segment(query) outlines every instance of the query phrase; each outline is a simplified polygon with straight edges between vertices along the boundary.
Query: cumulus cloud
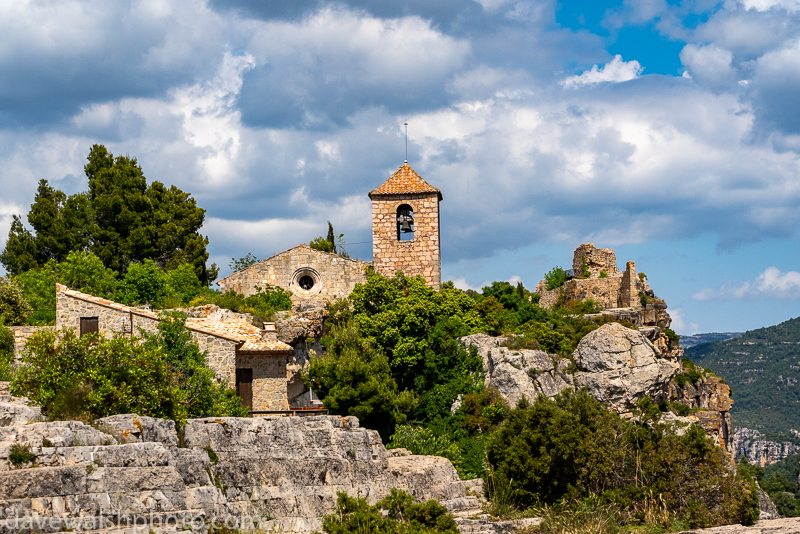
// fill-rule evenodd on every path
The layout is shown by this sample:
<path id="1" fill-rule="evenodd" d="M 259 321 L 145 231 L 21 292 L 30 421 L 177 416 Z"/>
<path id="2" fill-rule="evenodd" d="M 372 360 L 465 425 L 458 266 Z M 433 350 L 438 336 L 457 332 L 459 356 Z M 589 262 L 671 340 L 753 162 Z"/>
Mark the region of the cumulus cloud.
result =
<path id="1" fill-rule="evenodd" d="M 637 60 L 632 60 L 627 62 L 623 61 L 622 56 L 618 54 L 608 63 L 601 67 L 594 65 L 591 70 L 585 71 L 581 74 L 572 76 L 563 81 L 564 87 L 575 87 L 600 83 L 605 82 L 614 82 L 616 83 L 628 81 L 637 78 L 641 74 L 644 69 Z"/>
<path id="2" fill-rule="evenodd" d="M 671 308 L 669 313 L 671 318 L 672 318 L 671 329 L 680 335 L 693 335 L 699 333 L 699 325 L 694 322 L 689 322 L 683 309 L 679 307 Z"/>
<path id="3" fill-rule="evenodd" d="M 700 46 L 693 44 L 687 44 L 680 53 L 681 62 L 687 68 L 691 78 L 704 85 L 718 91 L 729 89 L 736 78 L 736 74 L 733 69 L 731 64 L 733 57 L 732 52 L 713 45 Z"/>
<path id="4" fill-rule="evenodd" d="M 756 277 L 755 281 L 746 281 L 740 284 L 736 284 L 729 282 L 717 288 L 705 288 L 691 296 L 697 301 L 722 300 L 757 300 L 780 299 L 794 300 L 800 298 L 800 272 L 792 271 L 784 272 L 774 266 L 768 268 Z"/>

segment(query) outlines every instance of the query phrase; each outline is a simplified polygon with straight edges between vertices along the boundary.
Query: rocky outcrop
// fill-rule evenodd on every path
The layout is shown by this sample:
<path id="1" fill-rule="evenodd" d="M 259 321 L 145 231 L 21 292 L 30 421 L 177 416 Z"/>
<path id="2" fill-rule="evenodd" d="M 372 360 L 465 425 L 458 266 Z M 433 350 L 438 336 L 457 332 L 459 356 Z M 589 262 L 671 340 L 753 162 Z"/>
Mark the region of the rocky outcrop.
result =
<path id="1" fill-rule="evenodd" d="M 313 398 L 301 377 L 301 372 L 307 368 L 312 353 L 320 354 L 323 350 L 320 341 L 324 332 L 324 321 L 328 316 L 328 303 L 312 300 L 300 300 L 293 308 L 291 312 L 282 312 L 275 324 L 278 340 L 288 344 L 292 347 L 287 366 L 287 393 L 290 407 L 307 406 Z"/>
<path id="2" fill-rule="evenodd" d="M 760 486 L 756 480 L 756 483 L 758 497 L 760 514 L 758 519 L 763 520 L 777 519 L 781 517 L 780 513 L 778 512 L 777 508 L 769 496 Z"/>
<path id="3" fill-rule="evenodd" d="M 686 380 L 681 386 L 676 379 L 669 382 L 669 400 L 695 410 L 693 414 L 709 436 L 716 441 L 731 454 L 735 452 L 733 441 L 733 429 L 730 411 L 733 404 L 730 387 L 719 378 L 699 367 L 693 369 L 699 377 L 696 381 Z M 680 373 L 689 377 L 692 369 L 688 368 L 681 361 L 680 368 Z"/>
<path id="4" fill-rule="evenodd" d="M 568 387 L 586 387 L 593 396 L 620 414 L 628 414 L 642 397 L 648 396 L 659 402 L 667 399 L 669 381 L 678 369 L 677 364 L 664 358 L 644 334 L 615 323 L 608 323 L 584 337 L 573 355 L 573 360 L 559 357 L 535 350 L 514 350 L 501 346 L 507 339 L 478 334 L 462 338 L 462 342 L 476 348 L 484 363 L 485 381 L 487 387 L 496 387 L 512 406 L 523 397 L 532 400 L 541 394 L 551 398 Z"/>
<path id="5" fill-rule="evenodd" d="M 586 387 L 593 396 L 621 414 L 628 412 L 634 407 L 636 402 L 647 395 L 657 403 L 665 402 L 668 392 L 668 383 L 679 367 L 674 363 L 661 357 L 661 353 L 654 346 L 642 333 L 625 327 L 617 323 L 608 323 L 588 334 L 580 342 L 574 354 L 575 362 L 580 372 L 575 374 L 575 383 L 577 387 Z"/>
<path id="6" fill-rule="evenodd" d="M 759 431 L 746 428 L 736 428 L 733 434 L 733 450 L 737 459 L 743 457 L 747 458 L 750 463 L 756 465 L 765 466 L 779 461 L 794 453 L 800 452 L 800 446 L 792 442 L 776 442 L 764 440 Z"/>
<path id="7" fill-rule="evenodd" d="M 65 529 L 94 530 L 139 522 L 176 520 L 179 524 L 234 517 L 240 526 L 259 521 L 265 531 L 311 532 L 320 528 L 320 518 L 333 510 L 338 490 L 359 495 L 373 503 L 395 488 L 406 490 L 422 501 L 433 497 L 455 511 L 477 509 L 478 502 L 468 494 L 451 463 L 444 458 L 423 456 L 389 456 L 376 431 L 360 428 L 357 418 L 332 416 L 249 418 L 214 418 L 190 420 L 180 440 L 172 422 L 127 414 L 101 419 L 92 426 L 79 422 L 35 422 L 37 414 L 18 411 L 12 424 L 0 428 L 0 533 L 18 531 L 23 520 L 36 521 L 29 530 L 53 532 Z M 32 453 L 32 461 L 11 455 L 14 445 Z"/>

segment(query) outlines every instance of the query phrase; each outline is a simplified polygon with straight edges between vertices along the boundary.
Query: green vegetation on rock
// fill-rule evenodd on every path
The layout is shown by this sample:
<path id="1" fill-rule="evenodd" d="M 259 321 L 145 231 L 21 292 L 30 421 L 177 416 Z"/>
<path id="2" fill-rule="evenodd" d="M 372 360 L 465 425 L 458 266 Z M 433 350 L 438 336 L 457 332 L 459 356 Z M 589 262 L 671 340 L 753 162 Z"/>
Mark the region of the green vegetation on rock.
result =
<path id="1" fill-rule="evenodd" d="M 392 488 L 389 494 L 371 507 L 365 499 L 350 497 L 344 492 L 339 492 L 336 508 L 333 513 L 326 516 L 323 521 L 323 531 L 328 534 L 459 534 L 459 529 L 454 519 L 441 504 L 433 500 L 422 503 L 414 503 L 412 495 Z"/>

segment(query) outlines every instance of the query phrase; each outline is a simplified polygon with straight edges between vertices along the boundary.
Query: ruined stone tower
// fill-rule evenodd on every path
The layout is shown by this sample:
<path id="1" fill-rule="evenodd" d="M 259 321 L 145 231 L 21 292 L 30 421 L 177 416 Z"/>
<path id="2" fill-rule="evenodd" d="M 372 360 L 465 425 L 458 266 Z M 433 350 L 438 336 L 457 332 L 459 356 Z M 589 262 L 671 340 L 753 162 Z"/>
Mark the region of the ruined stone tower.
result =
<path id="1" fill-rule="evenodd" d="M 405 163 L 383 184 L 369 193 L 372 204 L 373 248 L 373 265 L 378 272 L 390 277 L 398 270 L 409 276 L 421 275 L 428 285 L 438 290 L 441 282 L 440 232 L 439 203 L 442 199 L 442 193 L 422 178 Z"/>

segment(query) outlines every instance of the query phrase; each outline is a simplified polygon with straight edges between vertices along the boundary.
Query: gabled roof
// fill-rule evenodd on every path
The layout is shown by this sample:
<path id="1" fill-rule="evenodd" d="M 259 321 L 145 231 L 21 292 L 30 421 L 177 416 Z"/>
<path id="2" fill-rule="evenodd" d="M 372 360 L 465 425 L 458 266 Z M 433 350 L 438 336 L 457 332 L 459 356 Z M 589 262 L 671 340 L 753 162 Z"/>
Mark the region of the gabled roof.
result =
<path id="1" fill-rule="evenodd" d="M 302 243 L 296 246 L 279 253 L 277 253 L 265 259 L 259 261 L 243 269 L 234 272 L 223 278 L 216 281 L 216 285 L 221 285 L 220 283 L 235 274 L 255 267 L 256 266 L 269 262 L 275 258 L 291 253 L 297 249 L 301 249 L 302 252 L 308 252 L 320 255 L 326 256 L 332 259 L 336 259 L 345 262 L 351 262 L 360 263 L 366 266 L 372 263 L 354 258 L 347 258 L 338 254 L 312 249 L 308 244 Z"/>
<path id="2" fill-rule="evenodd" d="M 206 319 L 187 318 L 185 325 L 189 330 L 229 340 L 238 344 L 237 350 L 241 352 L 254 352 L 258 353 L 269 352 L 288 352 L 292 350 L 291 346 L 275 339 L 269 340 L 263 339 L 265 331 L 251 324 L 241 321 L 218 321 Z M 127 306 L 105 299 L 70 289 L 63 285 L 56 284 L 57 293 L 61 293 L 66 296 L 115 310 L 121 312 L 136 315 L 157 321 L 162 318 L 158 314 L 146 309 Z"/>
<path id="3" fill-rule="evenodd" d="M 405 194 L 436 193 L 440 202 L 443 199 L 441 191 L 429 184 L 423 179 L 405 162 L 390 178 L 379 187 L 371 191 L 368 195 L 371 199 L 374 196 Z"/>

